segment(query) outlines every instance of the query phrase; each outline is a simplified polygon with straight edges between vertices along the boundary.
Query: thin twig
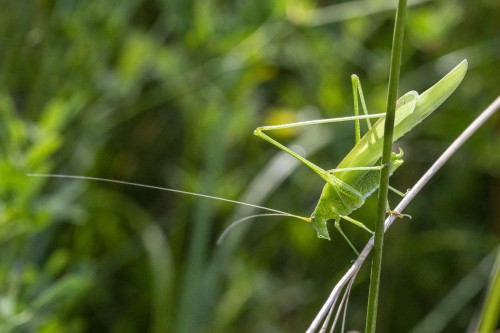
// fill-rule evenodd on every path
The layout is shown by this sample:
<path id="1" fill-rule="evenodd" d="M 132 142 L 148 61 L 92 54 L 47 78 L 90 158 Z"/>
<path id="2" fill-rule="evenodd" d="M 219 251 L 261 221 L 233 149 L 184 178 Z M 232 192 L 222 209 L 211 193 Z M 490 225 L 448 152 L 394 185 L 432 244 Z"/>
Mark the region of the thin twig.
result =
<path id="1" fill-rule="evenodd" d="M 443 153 L 412 188 L 407 193 L 397 206 L 394 211 L 401 213 L 436 173 L 477 130 L 491 117 L 500 109 L 500 96 L 498 96 L 459 136 Z M 367 243 L 357 259 L 335 286 L 327 300 L 322 307 L 306 332 L 307 333 L 314 333 L 327 313 L 332 304 L 338 297 L 345 284 L 349 282 L 351 278 L 354 279 L 373 247 L 374 241 L 373 236 Z M 385 220 L 384 229 L 386 233 L 397 217 L 392 215 Z"/>

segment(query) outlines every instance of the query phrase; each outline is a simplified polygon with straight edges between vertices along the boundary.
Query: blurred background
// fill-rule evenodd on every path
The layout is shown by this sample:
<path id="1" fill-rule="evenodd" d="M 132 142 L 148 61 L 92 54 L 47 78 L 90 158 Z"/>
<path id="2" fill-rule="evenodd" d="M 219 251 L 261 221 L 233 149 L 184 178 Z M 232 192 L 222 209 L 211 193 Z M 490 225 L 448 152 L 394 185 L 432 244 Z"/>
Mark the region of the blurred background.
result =
<path id="1" fill-rule="evenodd" d="M 233 220 L 260 212 L 231 204 L 149 189 L 100 182 L 26 177 L 25 173 L 55 173 L 101 177 L 192 191 L 259 204 L 308 217 L 317 202 L 323 183 L 315 173 L 251 134 L 257 126 L 353 114 L 350 74 L 359 74 L 370 113 L 384 112 L 395 1 L 377 0 L 348 1 L 314 0 L 124 0 L 4 0 L 0 2 L 0 247 L 0 332 L 303 332 L 356 255 L 330 224 L 332 241 L 319 240 L 309 225 L 287 218 L 261 218 L 235 229 L 219 247 L 215 240 Z M 397 221 L 386 237 L 378 325 L 380 332 L 465 332 L 480 309 L 500 232 L 500 118 L 497 114 L 458 152 L 405 211 L 414 218 Z M 407 18 L 400 95 L 409 90 L 424 91 L 466 57 L 470 69 L 456 92 L 433 115 L 396 144 L 405 151 L 405 163 L 391 179 L 391 185 L 403 191 L 411 187 L 454 138 L 500 93 L 499 1 L 420 0 L 411 2 Z M 336 124 L 271 133 L 280 141 L 299 151 L 325 169 L 334 168 L 354 144 L 354 124 Z M 361 272 L 352 290 L 346 328 L 364 330 L 369 273 L 368 264 Z M 376 197 L 352 215 L 372 228 Z M 360 250 L 369 238 L 368 233 L 344 223 L 344 230 Z M 390 200 L 393 207 L 400 199 L 394 195 Z"/>

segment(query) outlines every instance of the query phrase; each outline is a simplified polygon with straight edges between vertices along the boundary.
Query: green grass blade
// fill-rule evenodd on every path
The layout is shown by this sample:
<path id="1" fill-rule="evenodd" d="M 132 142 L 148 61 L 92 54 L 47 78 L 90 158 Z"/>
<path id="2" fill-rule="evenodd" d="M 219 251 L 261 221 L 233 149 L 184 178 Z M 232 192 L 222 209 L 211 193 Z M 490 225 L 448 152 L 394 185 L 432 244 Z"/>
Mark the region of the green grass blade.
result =
<path id="1" fill-rule="evenodd" d="M 488 289 L 486 296 L 479 323 L 479 328 L 478 332 L 482 333 L 486 333 L 493 332 L 499 320 L 500 314 L 500 247 L 498 253 L 491 277 L 491 283 Z"/>

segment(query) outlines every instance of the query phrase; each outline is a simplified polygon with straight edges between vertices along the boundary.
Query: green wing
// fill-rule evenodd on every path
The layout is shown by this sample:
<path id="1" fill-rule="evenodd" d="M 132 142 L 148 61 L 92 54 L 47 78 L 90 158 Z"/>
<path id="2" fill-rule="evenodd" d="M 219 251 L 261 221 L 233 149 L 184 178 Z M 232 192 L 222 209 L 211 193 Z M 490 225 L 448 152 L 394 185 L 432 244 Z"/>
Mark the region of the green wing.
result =
<path id="1" fill-rule="evenodd" d="M 420 95 L 416 91 L 411 91 L 402 96 L 397 102 L 393 142 L 395 141 L 411 130 L 433 112 L 437 108 L 449 97 L 462 81 L 467 70 L 467 60 L 464 60 L 433 86 Z M 343 168 L 367 166 L 371 166 L 375 165 L 382 155 L 382 151 L 384 127 L 384 119 L 379 119 L 346 156 L 340 163 L 337 168 Z M 349 184 L 353 184 L 363 176 L 365 172 L 361 171 L 336 173 L 336 177 Z"/>

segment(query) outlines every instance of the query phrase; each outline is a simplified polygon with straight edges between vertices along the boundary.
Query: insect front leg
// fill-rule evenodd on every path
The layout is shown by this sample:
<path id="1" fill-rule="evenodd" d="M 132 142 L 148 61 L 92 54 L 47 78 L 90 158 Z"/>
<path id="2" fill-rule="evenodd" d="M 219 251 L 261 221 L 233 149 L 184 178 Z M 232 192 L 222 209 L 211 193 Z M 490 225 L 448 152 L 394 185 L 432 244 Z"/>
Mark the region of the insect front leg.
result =
<path id="1" fill-rule="evenodd" d="M 399 213 L 401 212 L 394 211 L 389 208 L 389 206 L 387 206 L 387 208 L 386 213 L 391 216 L 396 216 L 394 217 L 401 218 L 408 217 L 410 219 L 412 218 L 411 215 L 407 214 Z"/>
<path id="2" fill-rule="evenodd" d="M 391 209 L 388 201 L 387 200 L 386 209 L 386 213 L 391 216 L 394 216 L 398 218 L 402 218 L 407 217 L 410 219 L 412 218 L 411 215 L 407 214 L 405 214 L 395 211 Z"/>
<path id="3" fill-rule="evenodd" d="M 389 186 L 389 190 L 390 190 L 396 194 L 403 198 L 405 197 L 407 192 L 408 192 L 408 189 L 406 193 L 404 193 L 391 186 Z"/>
<path id="4" fill-rule="evenodd" d="M 373 235 L 374 233 L 372 230 L 367 227 L 361 222 L 348 216 L 341 216 L 341 218 L 361 228 L 365 230 L 369 233 Z"/>

